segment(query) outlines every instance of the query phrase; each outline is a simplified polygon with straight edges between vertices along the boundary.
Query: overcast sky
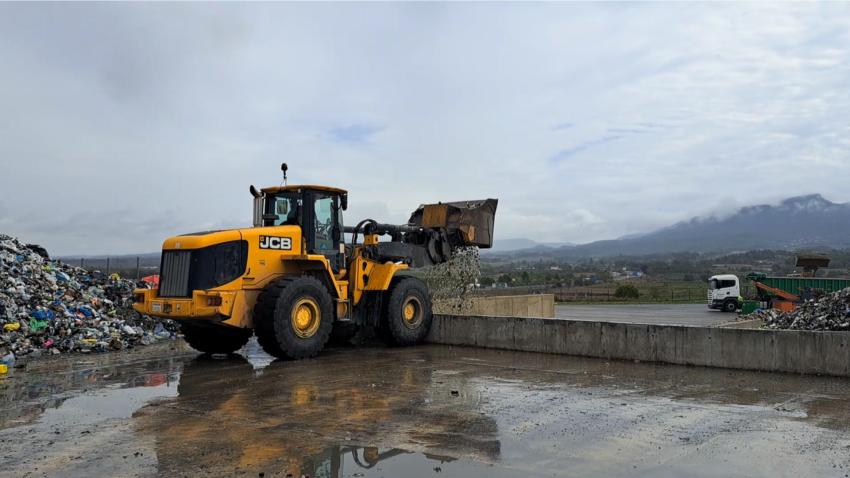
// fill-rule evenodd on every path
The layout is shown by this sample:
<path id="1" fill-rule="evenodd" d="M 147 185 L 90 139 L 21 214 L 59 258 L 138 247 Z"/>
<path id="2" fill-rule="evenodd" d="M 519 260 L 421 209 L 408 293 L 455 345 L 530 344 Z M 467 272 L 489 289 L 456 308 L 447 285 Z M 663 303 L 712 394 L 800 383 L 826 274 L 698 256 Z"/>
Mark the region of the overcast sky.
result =
<path id="1" fill-rule="evenodd" d="M 497 197 L 496 237 L 581 242 L 646 231 L 691 217 L 818 191 L 835 202 L 850 202 L 850 9 L 847 4 L 390 4 L 1 4 L 0 18 L 0 232 L 45 245 L 54 254 L 136 253 L 158 250 L 164 237 L 184 232 L 251 224 L 249 185 L 279 185 L 279 163 L 289 162 L 291 183 L 322 183 L 350 190 L 349 224 L 365 217 L 402 223 L 419 203 Z"/>

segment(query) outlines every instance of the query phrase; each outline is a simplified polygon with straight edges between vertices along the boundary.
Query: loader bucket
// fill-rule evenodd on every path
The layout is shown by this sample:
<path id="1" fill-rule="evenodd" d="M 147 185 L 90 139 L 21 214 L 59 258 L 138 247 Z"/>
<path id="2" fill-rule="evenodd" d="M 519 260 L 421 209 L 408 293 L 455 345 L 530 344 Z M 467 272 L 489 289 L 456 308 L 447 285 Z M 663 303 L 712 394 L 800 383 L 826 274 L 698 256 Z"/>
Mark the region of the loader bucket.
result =
<path id="1" fill-rule="evenodd" d="M 452 248 L 466 246 L 476 246 L 480 248 L 490 248 L 493 242 L 494 220 L 498 202 L 497 198 L 480 200 L 441 203 L 422 205 L 411 214 L 409 224 L 431 229 L 438 229 L 444 231 Z"/>

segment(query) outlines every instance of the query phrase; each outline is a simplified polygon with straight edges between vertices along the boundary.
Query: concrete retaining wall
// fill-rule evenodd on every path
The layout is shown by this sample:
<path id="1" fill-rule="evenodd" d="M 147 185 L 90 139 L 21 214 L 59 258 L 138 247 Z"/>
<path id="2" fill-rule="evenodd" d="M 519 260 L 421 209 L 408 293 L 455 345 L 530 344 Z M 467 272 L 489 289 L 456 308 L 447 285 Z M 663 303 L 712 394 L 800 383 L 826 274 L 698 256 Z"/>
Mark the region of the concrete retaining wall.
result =
<path id="1" fill-rule="evenodd" d="M 473 297 L 464 302 L 464 310 L 466 314 L 471 315 L 523 317 L 554 318 L 554 294 L 534 294 L 532 295 L 498 296 Z M 436 300 L 433 307 L 436 314 L 451 314 L 450 308 Z"/>
<path id="2" fill-rule="evenodd" d="M 433 343 L 584 356 L 609 359 L 616 359 L 751 370 L 841 376 L 850 376 L 850 332 L 823 332 L 758 330 L 659 325 L 646 325 L 552 319 L 482 316 L 454 316 L 436 315 L 427 341 Z"/>

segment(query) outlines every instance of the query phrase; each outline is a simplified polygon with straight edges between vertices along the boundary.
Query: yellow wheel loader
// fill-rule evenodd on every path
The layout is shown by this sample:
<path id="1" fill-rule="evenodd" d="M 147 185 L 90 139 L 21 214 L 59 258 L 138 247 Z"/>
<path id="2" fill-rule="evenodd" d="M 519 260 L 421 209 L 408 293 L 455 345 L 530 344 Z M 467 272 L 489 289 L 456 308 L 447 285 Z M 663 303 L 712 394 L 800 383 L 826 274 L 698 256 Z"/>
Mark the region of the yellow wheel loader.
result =
<path id="1" fill-rule="evenodd" d="M 134 309 L 143 314 L 179 321 L 186 341 L 194 348 L 205 353 L 231 353 L 243 347 L 254 333 L 264 350 L 275 357 L 298 359 L 316 356 L 333 336 L 344 340 L 365 325 L 376 328 L 381 336 L 401 346 L 421 343 L 430 328 L 432 316 L 429 290 L 420 279 L 404 274 L 407 269 L 446 262 L 459 247 L 491 247 L 497 199 L 423 205 L 413 212 L 407 224 L 398 225 L 382 224 L 368 218 L 351 227 L 343 225 L 343 211 L 347 210 L 348 196 L 346 190 L 315 185 L 286 185 L 258 190 L 251 185 L 254 204 L 254 219 L 252 228 L 197 232 L 168 238 L 163 242 L 159 288 L 134 290 Z M 345 233 L 351 234 L 351 241 L 346 244 Z M 282 166 L 285 185 L 287 167 Z"/>

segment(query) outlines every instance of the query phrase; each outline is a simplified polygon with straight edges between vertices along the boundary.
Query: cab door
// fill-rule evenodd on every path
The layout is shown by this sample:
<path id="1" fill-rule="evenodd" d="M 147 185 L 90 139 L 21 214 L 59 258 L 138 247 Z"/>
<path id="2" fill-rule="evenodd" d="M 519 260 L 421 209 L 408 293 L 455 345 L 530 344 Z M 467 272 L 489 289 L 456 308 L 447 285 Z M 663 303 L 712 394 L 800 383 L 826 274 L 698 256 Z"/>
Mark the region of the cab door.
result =
<path id="1" fill-rule="evenodd" d="M 303 226 L 307 239 L 308 253 L 325 255 L 329 260 L 334 271 L 339 272 L 345 262 L 341 247 L 343 235 L 342 219 L 339 195 L 320 191 L 312 191 L 307 194 L 307 204 L 312 214 L 305 215 L 305 222 Z"/>

